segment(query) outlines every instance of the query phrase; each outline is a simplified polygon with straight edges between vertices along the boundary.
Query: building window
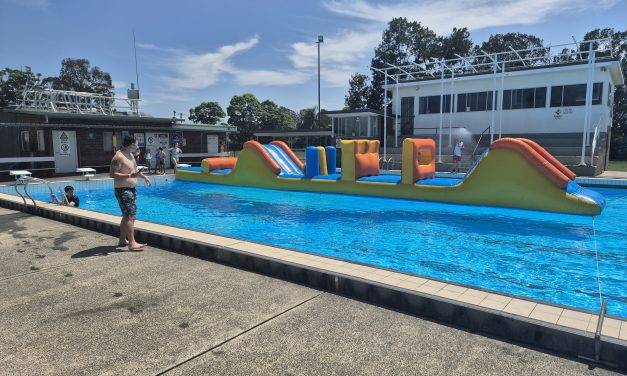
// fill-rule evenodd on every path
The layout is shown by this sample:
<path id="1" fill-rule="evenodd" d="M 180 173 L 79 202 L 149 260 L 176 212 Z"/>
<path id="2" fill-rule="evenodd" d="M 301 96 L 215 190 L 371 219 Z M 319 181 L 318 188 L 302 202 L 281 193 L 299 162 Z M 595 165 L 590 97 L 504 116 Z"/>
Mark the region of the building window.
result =
<path id="1" fill-rule="evenodd" d="M 464 112 L 481 111 L 492 110 L 493 100 L 493 91 L 485 91 L 481 92 L 466 93 L 458 94 L 457 99 L 457 112 Z"/>
<path id="2" fill-rule="evenodd" d="M 585 106 L 586 90 L 586 84 L 574 84 L 576 85 L 553 86 L 551 89 L 551 107 L 560 107 L 581 106 Z M 592 99 L 592 105 L 599 105 L 602 101 L 602 95 L 601 97 L 603 83 L 599 82 L 593 84 Z"/>
<path id="3" fill-rule="evenodd" d="M 40 151 L 45 151 L 45 141 L 44 130 L 37 130 L 37 150 Z"/>
<path id="4" fill-rule="evenodd" d="M 113 149 L 113 132 L 103 132 L 103 150 L 106 151 L 112 151 Z"/>
<path id="5" fill-rule="evenodd" d="M 45 151 L 45 145 L 43 142 L 43 129 L 42 131 L 20 131 L 20 139 L 21 151 L 28 152 Z M 40 132 L 41 132 L 41 138 L 42 140 L 40 144 Z"/>
<path id="6" fill-rule="evenodd" d="M 546 107 L 546 97 L 547 87 L 539 87 L 537 88 L 513 89 L 503 91 L 503 110 L 519 109 L 540 108 Z"/>
<path id="7" fill-rule="evenodd" d="M 419 114 L 431 114 L 440 113 L 440 94 L 435 96 L 428 96 L 419 98 Z M 450 112 L 451 99 L 451 95 L 443 95 L 444 101 L 444 112 L 446 113 Z"/>

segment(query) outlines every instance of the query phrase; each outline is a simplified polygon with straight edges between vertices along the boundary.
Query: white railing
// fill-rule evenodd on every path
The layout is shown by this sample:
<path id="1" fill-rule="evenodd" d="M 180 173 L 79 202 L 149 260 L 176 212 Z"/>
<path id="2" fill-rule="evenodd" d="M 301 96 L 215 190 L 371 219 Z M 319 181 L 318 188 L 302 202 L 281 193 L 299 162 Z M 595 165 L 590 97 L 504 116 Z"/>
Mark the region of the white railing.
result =
<path id="1" fill-rule="evenodd" d="M 25 87 L 22 92 L 22 98 L 15 108 L 28 110 L 86 114 L 114 115 L 119 114 L 140 116 L 139 107 L 140 99 L 132 99 L 121 97 L 107 96 L 100 94 L 94 93 L 60 90 L 56 90 L 45 88 L 31 88 Z"/>

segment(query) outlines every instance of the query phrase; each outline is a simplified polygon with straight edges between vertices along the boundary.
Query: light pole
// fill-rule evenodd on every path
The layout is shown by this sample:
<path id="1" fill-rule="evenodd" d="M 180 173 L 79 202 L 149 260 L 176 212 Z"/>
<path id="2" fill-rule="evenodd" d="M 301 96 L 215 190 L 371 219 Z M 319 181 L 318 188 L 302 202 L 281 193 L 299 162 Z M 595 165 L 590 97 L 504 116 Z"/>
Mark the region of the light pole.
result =
<path id="1" fill-rule="evenodd" d="M 318 38 L 316 44 L 317 44 L 318 62 L 318 128 L 321 129 L 321 119 L 320 88 L 320 46 L 322 42 L 323 44 L 323 36 L 318 34 Z"/>

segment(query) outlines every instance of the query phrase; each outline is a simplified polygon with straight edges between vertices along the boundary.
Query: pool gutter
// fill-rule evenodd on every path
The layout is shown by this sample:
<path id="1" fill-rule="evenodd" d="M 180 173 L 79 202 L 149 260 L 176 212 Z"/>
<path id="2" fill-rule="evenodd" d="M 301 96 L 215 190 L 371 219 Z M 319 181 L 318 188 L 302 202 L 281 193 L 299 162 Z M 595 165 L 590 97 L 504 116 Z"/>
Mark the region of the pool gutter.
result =
<path id="1" fill-rule="evenodd" d="M 136 236 L 139 240 L 164 249 L 248 270 L 379 305 L 467 330 L 495 336 L 575 358 L 595 358 L 595 334 L 598 316 L 593 313 L 484 291 L 439 281 L 271 246 L 143 221 L 136 221 Z M 37 209 L 31 205 L 25 206 L 19 197 L 0 193 L 0 207 L 22 211 L 115 236 L 119 233 L 119 217 L 76 208 L 60 206 L 37 201 Z M 627 369 L 627 321 L 620 318 L 606 316 L 602 323 L 599 363 L 623 370 Z"/>

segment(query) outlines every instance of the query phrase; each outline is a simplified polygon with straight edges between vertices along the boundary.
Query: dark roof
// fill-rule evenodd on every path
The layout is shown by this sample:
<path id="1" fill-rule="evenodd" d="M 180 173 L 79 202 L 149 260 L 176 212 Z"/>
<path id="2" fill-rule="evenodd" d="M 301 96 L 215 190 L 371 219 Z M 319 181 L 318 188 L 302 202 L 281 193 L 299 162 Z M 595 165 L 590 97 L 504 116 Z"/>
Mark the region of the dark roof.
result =
<path id="1" fill-rule="evenodd" d="M 2 113 L 11 114 L 17 117 L 28 117 L 32 119 L 32 117 L 54 119 L 53 123 L 63 122 L 97 124 L 110 124 L 114 123 L 137 124 L 147 125 L 148 123 L 161 126 L 171 125 L 173 122 L 173 118 L 166 118 L 147 116 L 139 116 L 120 114 L 107 115 L 101 114 L 91 114 L 69 113 L 46 111 L 38 111 L 19 109 L 11 109 L 5 108 L 0 111 L 0 120 L 3 118 Z"/>

